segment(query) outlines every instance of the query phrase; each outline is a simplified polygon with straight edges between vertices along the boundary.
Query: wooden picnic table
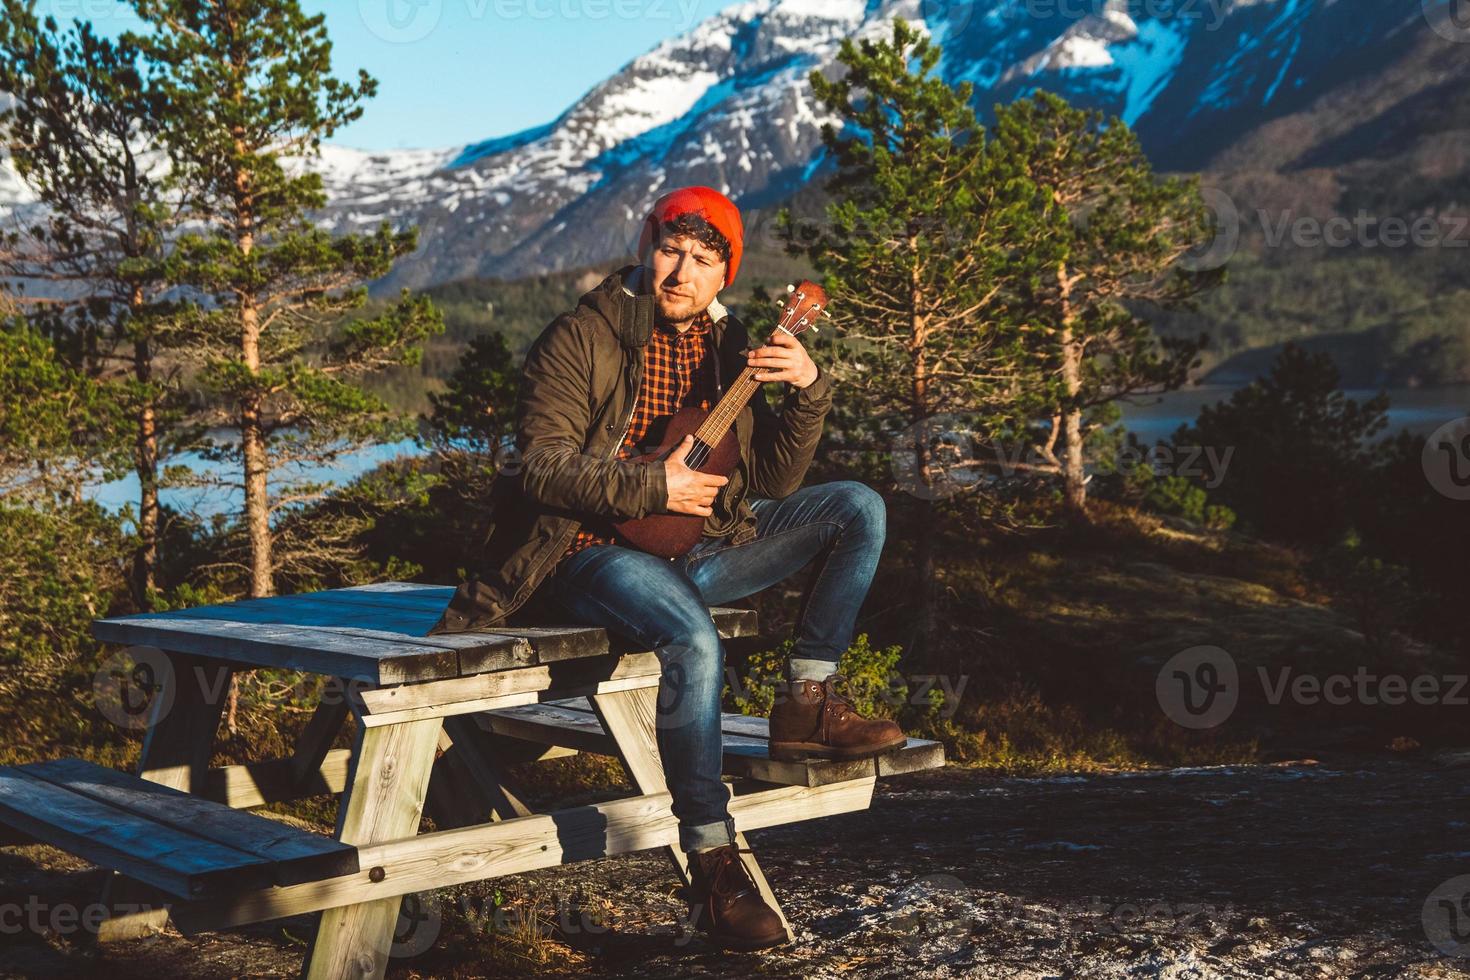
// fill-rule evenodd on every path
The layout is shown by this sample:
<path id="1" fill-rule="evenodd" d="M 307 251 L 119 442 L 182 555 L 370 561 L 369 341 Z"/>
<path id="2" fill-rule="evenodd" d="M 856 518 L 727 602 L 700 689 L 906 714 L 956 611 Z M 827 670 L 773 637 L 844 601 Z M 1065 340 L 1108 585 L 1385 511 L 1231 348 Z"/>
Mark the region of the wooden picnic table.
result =
<path id="1" fill-rule="evenodd" d="M 654 737 L 659 658 L 595 627 L 545 626 L 426 636 L 453 593 L 452 587 L 390 582 L 367 586 L 96 620 L 92 629 L 98 640 L 135 647 L 166 664 L 159 677 L 136 778 L 69 759 L 0 771 L 0 821 L 116 870 L 109 901 L 153 895 L 162 906 L 109 919 L 99 938 L 124 938 L 158 926 L 166 915 L 188 934 L 321 910 L 321 921 L 302 972 L 309 977 L 382 977 L 404 895 L 580 860 L 661 846 L 688 882 Z M 873 760 L 777 762 L 765 752 L 765 720 L 728 714 L 724 717 L 725 773 L 732 777 L 730 811 L 745 848 L 744 831 L 868 807 L 877 776 L 944 764 L 939 744 L 918 739 Z M 288 758 L 214 768 L 209 762 L 232 674 L 258 668 L 278 668 L 330 678 L 328 689 Z M 600 751 L 620 758 L 640 795 L 540 814 L 532 813 L 505 773 L 508 763 Z M 324 793 L 342 794 L 333 841 L 240 810 Z M 710 615 L 723 637 L 755 636 L 756 616 L 750 610 L 713 608 Z M 767 901 L 780 908 L 756 860 L 747 854 L 746 863 Z M 352 749 L 331 747 L 350 719 Z M 419 835 L 426 802 L 437 829 Z"/>

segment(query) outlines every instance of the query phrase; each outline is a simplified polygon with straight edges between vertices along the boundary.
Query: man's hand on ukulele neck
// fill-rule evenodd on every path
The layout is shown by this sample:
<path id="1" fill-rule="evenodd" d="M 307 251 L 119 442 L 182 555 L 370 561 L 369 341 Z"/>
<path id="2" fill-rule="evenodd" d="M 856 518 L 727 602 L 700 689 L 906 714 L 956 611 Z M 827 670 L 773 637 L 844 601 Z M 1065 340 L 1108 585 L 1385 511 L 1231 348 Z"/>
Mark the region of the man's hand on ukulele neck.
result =
<path id="1" fill-rule="evenodd" d="M 670 512 L 700 516 L 709 516 L 712 512 L 712 505 L 719 488 L 728 483 L 728 477 L 703 473 L 686 465 L 685 458 L 694 444 L 694 435 L 685 435 L 683 440 L 662 464 L 665 468 L 668 491 L 667 508 Z"/>
<path id="2" fill-rule="evenodd" d="M 777 330 L 764 346 L 752 349 L 747 352 L 748 365 L 757 369 L 754 376 L 758 382 L 787 381 L 798 389 L 806 388 L 818 378 L 818 370 L 807 351 L 797 338 L 784 330 Z"/>

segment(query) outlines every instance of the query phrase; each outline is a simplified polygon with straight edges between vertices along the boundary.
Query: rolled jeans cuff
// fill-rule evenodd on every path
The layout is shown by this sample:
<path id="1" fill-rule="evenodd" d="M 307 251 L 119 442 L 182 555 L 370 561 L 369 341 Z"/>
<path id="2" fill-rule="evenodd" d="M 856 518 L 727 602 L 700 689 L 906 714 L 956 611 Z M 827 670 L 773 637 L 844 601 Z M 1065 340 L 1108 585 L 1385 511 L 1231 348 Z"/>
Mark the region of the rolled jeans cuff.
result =
<path id="1" fill-rule="evenodd" d="M 733 818 L 727 816 L 723 821 L 691 826 L 679 825 L 679 841 L 681 849 L 687 853 L 699 848 L 717 847 L 734 842 L 736 830 Z"/>
<path id="2" fill-rule="evenodd" d="M 788 681 L 811 680 L 821 681 L 837 671 L 838 662 L 817 659 L 792 657 L 788 660 L 787 671 L 787 677 Z"/>

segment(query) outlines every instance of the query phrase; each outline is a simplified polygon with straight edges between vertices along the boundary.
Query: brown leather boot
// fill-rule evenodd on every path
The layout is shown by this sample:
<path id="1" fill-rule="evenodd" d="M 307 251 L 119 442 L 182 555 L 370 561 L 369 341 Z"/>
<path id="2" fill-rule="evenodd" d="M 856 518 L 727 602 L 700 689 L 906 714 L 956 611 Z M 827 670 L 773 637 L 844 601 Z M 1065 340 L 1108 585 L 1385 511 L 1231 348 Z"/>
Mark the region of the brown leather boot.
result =
<path id="1" fill-rule="evenodd" d="M 837 689 L 837 684 L 847 680 L 842 674 L 834 673 L 822 681 L 810 680 L 792 681 L 785 698 L 774 705 L 769 721 L 769 755 L 772 760 L 795 761 L 811 757 L 845 760 L 870 757 L 905 744 L 907 737 L 895 721 L 863 718 L 857 711 L 852 701 Z"/>
<path id="2" fill-rule="evenodd" d="M 763 898 L 739 855 L 750 852 L 731 843 L 703 852 L 688 853 L 691 884 L 688 894 L 692 924 L 712 942 L 725 948 L 756 949 L 777 945 L 788 941 L 785 928 L 779 915 Z"/>

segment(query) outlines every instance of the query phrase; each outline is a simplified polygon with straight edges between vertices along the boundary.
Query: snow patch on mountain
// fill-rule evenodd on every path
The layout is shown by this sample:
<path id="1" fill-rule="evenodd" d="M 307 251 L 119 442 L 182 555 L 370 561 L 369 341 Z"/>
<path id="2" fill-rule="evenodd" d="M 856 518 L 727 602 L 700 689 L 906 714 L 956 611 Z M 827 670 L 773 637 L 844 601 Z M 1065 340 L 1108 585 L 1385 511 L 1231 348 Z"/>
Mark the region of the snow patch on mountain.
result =
<path id="1" fill-rule="evenodd" d="M 1038 89 L 1052 90 L 1075 104 L 1115 114 L 1137 129 L 1148 153 L 1172 165 L 1194 168 L 1246 129 L 1357 72 L 1409 24 L 1426 31 L 1419 0 L 1228 0 L 1150 5 L 1131 0 L 1044 5 L 1015 0 L 744 0 L 634 58 L 545 124 L 463 146 L 373 152 L 325 144 L 320 157 L 292 163 L 321 172 L 329 203 L 316 218 L 333 231 L 362 231 L 382 221 L 421 228 L 419 252 L 399 263 L 383 290 L 474 275 L 519 275 L 607 261 L 626 253 L 651 200 L 666 187 L 695 183 L 717 187 L 745 207 L 761 209 L 816 177 L 825 156 L 820 130 L 833 119 L 814 97 L 807 78 L 814 69 L 839 78 L 836 56 L 843 39 L 886 41 L 896 16 L 927 32 L 944 48 L 938 71 L 951 84 L 970 81 L 978 113 Z M 27 199 L 28 191 L 9 167 L 0 165 L 0 212 Z"/>
<path id="2" fill-rule="evenodd" d="M 1126 101 L 1120 117 L 1131 127 L 1148 111 L 1178 70 L 1188 43 L 1188 35 L 1174 23 L 1152 20 L 1139 25 L 1136 37 L 1129 43 L 1118 45 L 1113 52 L 1114 63 L 1120 68 Z"/>

